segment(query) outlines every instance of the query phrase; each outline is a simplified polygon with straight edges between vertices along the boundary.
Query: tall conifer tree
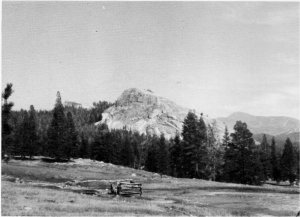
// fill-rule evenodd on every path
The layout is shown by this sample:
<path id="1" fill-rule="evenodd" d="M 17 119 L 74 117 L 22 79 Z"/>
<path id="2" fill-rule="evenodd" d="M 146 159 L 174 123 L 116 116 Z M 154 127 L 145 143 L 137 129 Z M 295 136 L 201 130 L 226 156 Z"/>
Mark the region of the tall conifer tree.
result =
<path id="1" fill-rule="evenodd" d="M 96 133 L 92 147 L 91 154 L 92 159 L 98 160 L 99 161 L 110 162 L 110 155 L 109 151 L 110 141 L 110 135 L 108 127 L 106 124 L 102 124 L 97 126 Z"/>
<path id="2" fill-rule="evenodd" d="M 224 147 L 227 147 L 230 142 L 230 138 L 227 126 L 225 126 L 225 130 L 223 138 L 222 143 Z"/>
<path id="3" fill-rule="evenodd" d="M 271 148 L 271 166 L 272 164 L 271 177 L 277 182 L 281 181 L 280 180 L 280 170 L 279 163 L 277 158 L 276 147 L 275 139 L 276 138 L 272 137 Z"/>
<path id="4" fill-rule="evenodd" d="M 13 103 L 8 101 L 9 98 L 13 92 L 12 85 L 13 87 L 12 83 L 8 83 L 5 88 L 3 93 L 2 94 L 2 101 L 3 99 L 2 108 L 2 123 L 1 121 L 2 127 L 2 135 L 1 139 L 2 145 L 2 156 L 3 158 L 4 154 L 10 154 L 13 152 L 12 148 L 14 147 L 12 146 L 13 140 L 11 134 L 13 129 L 10 123 L 11 114 L 11 110 L 14 104 Z"/>
<path id="5" fill-rule="evenodd" d="M 158 164 L 159 164 L 157 156 L 158 156 L 158 148 L 157 143 L 158 145 L 159 140 L 157 136 L 153 136 L 152 138 L 148 138 L 149 146 L 147 152 L 147 154 L 145 162 L 145 166 L 146 170 L 153 172 L 158 172 Z"/>
<path id="6" fill-rule="evenodd" d="M 224 134 L 222 139 L 221 150 L 222 150 L 220 158 L 221 158 L 221 162 L 219 170 L 217 171 L 218 175 L 217 176 L 217 180 L 224 180 L 224 179 L 226 175 L 224 172 L 225 168 L 225 162 L 229 163 L 227 158 L 229 158 L 231 157 L 227 155 L 229 155 L 232 153 L 227 152 L 227 148 L 228 150 L 232 144 L 230 143 L 231 141 L 227 126 L 225 126 L 225 129 Z"/>
<path id="7" fill-rule="evenodd" d="M 195 113 L 189 112 L 186 117 L 183 124 L 183 129 L 182 133 L 183 141 L 183 161 L 184 177 L 206 178 L 205 172 L 207 161 L 207 151 L 206 147 L 207 141 L 207 129 L 201 114 L 199 122 Z"/>
<path id="8" fill-rule="evenodd" d="M 65 153 L 66 141 L 66 119 L 64 113 L 64 108 L 61 101 L 61 97 L 60 92 L 57 92 L 57 95 L 55 107 L 54 107 L 52 120 L 48 130 L 48 149 L 47 151 L 49 156 L 54 157 L 59 160 L 68 158 L 69 153 Z"/>
<path id="9" fill-rule="evenodd" d="M 21 122 L 20 135 L 19 145 L 20 147 L 20 154 L 23 160 L 29 154 L 30 140 L 29 122 L 29 118 L 28 113 L 29 112 L 25 111 L 23 117 L 22 124 Z"/>
<path id="10" fill-rule="evenodd" d="M 29 139 L 28 150 L 28 154 L 31 159 L 33 155 L 36 154 L 38 138 L 37 134 L 36 123 L 36 112 L 33 105 L 31 105 L 30 108 L 29 112 L 28 125 L 28 134 Z"/>
<path id="11" fill-rule="evenodd" d="M 164 135 L 165 134 L 161 134 L 159 141 L 158 148 L 158 172 L 161 174 L 166 174 L 168 173 L 169 159 L 168 148 L 167 150 L 166 141 Z"/>
<path id="12" fill-rule="evenodd" d="M 198 138 L 198 142 L 197 147 L 196 154 L 198 161 L 196 165 L 195 175 L 196 176 L 194 177 L 207 179 L 208 177 L 207 171 L 208 161 L 208 151 L 207 147 L 208 141 L 207 134 L 207 128 L 202 116 L 202 112 L 198 124 L 198 134 L 196 134 Z M 212 140 L 215 140 L 214 135 L 212 135 Z M 215 153 L 215 150 L 212 151 Z"/>
<path id="13" fill-rule="evenodd" d="M 125 137 L 124 144 L 121 153 L 122 160 L 122 164 L 125 166 L 133 167 L 134 159 L 134 151 L 131 142 L 130 136 L 128 132 L 126 132 Z"/>
<path id="14" fill-rule="evenodd" d="M 76 131 L 73 119 L 72 114 L 73 113 L 69 112 L 67 114 L 66 126 L 67 130 L 66 135 L 66 144 L 65 151 L 68 153 L 67 158 L 74 157 L 77 155 L 77 149 L 78 151 L 77 144 L 77 137 L 78 135 Z"/>
<path id="15" fill-rule="evenodd" d="M 197 117 L 193 112 L 189 112 L 184 120 L 182 133 L 183 141 L 183 165 L 184 177 L 188 177 L 190 178 L 195 177 L 195 173 L 198 168 L 197 168 L 199 160 L 198 155 L 199 151 L 199 126 L 198 122 Z"/>
<path id="16" fill-rule="evenodd" d="M 172 176 L 178 177 L 182 177 L 183 170 L 182 167 L 182 162 L 183 154 L 182 145 L 178 133 L 177 133 L 174 139 L 171 143 L 172 143 L 172 145 L 170 149 L 170 160 L 171 172 Z"/>
<path id="17" fill-rule="evenodd" d="M 216 146 L 217 146 L 217 142 L 215 138 L 213 127 L 210 125 L 208 125 L 207 134 L 207 160 L 206 175 L 208 178 L 209 179 L 215 181 L 217 174 L 217 165 L 219 160 L 217 157 L 218 150 Z"/>
<path id="18" fill-rule="evenodd" d="M 80 135 L 80 140 L 79 155 L 80 158 L 87 158 L 89 157 L 88 150 L 88 139 L 86 137 L 82 132 Z"/>
<path id="19" fill-rule="evenodd" d="M 206 165 L 207 170 L 206 170 L 208 178 L 214 181 L 217 180 L 221 180 L 221 176 L 223 175 L 224 159 L 224 155 L 225 149 L 223 145 L 216 138 L 216 136 L 218 132 L 216 121 L 214 121 L 210 124 L 208 124 L 207 131 L 207 146 L 206 144 L 207 150 L 207 167 Z"/>
<path id="20" fill-rule="evenodd" d="M 252 137 L 252 133 L 247 129 L 247 124 L 240 121 L 237 121 L 234 127 L 235 132 L 231 134 L 232 141 L 228 146 L 225 153 L 225 159 L 224 174 L 227 181 L 245 184 L 260 184 L 263 178 L 262 172 L 262 168 L 258 152 Z"/>
<path id="21" fill-rule="evenodd" d="M 263 138 L 263 139 L 260 146 L 260 157 L 262 164 L 263 172 L 263 176 L 265 182 L 271 175 L 271 171 L 270 154 L 270 150 L 269 145 L 267 141 L 266 135 L 264 133 Z"/>
<path id="22" fill-rule="evenodd" d="M 281 171 L 282 179 L 285 180 L 290 180 L 288 181 L 292 184 L 295 181 L 296 177 L 296 168 L 297 170 L 296 164 L 293 146 L 289 138 L 287 138 L 282 155 L 281 160 Z"/>

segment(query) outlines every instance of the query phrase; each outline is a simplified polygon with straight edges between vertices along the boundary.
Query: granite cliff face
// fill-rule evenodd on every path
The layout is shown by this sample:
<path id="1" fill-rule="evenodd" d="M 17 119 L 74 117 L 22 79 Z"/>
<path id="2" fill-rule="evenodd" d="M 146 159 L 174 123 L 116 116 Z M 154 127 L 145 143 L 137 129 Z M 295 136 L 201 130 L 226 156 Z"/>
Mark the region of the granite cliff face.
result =
<path id="1" fill-rule="evenodd" d="M 167 139 L 175 136 L 176 132 L 181 133 L 183 121 L 189 111 L 189 109 L 176 105 L 175 103 L 162 97 L 155 96 L 151 90 L 140 90 L 135 88 L 131 88 L 124 91 L 113 106 L 104 111 L 102 121 L 95 124 L 106 123 L 110 129 L 121 129 L 126 126 L 126 128 L 141 133 L 154 135 L 154 134 L 159 136 L 162 132 Z M 216 131 L 216 137 L 219 141 L 224 133 L 225 126 L 223 123 L 213 119 L 209 119 L 204 114 L 204 121 L 214 127 Z M 200 117 L 200 114 L 196 112 L 197 116 Z"/>

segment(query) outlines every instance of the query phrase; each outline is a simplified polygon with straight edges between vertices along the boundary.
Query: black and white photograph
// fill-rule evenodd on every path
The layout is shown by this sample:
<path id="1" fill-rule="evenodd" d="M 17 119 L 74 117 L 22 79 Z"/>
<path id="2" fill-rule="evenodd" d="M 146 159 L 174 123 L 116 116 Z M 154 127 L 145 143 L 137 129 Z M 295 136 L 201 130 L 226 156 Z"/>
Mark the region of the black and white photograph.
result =
<path id="1" fill-rule="evenodd" d="M 300 138 L 300 1 L 41 1 L 21 1 L 3 0 L 1 8 L 1 54 L 1 216 L 216 216 L 290 216 L 295 217 L 300 216 L 299 160 Z"/>

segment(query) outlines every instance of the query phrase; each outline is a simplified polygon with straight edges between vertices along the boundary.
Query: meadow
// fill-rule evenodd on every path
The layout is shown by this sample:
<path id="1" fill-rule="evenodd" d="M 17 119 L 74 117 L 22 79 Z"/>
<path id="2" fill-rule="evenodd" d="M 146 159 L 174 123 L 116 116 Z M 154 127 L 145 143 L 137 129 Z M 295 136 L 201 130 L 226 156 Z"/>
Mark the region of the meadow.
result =
<path id="1" fill-rule="evenodd" d="M 38 158 L 32 161 L 11 160 L 7 164 L 2 162 L 1 214 L 7 216 L 32 216 L 109 216 L 295 216 L 299 209 L 299 199 L 300 191 L 298 186 L 279 186 L 268 184 L 261 186 L 254 186 L 193 179 L 180 179 L 125 167 L 86 159 L 78 159 L 68 163 L 47 163 Z M 109 194 L 109 182 L 122 179 L 132 179 L 143 184 L 143 195 L 129 197 L 117 196 Z M 84 193 L 86 189 L 96 189 L 98 193 L 90 195 Z M 71 186 L 65 184 L 71 182 Z"/>

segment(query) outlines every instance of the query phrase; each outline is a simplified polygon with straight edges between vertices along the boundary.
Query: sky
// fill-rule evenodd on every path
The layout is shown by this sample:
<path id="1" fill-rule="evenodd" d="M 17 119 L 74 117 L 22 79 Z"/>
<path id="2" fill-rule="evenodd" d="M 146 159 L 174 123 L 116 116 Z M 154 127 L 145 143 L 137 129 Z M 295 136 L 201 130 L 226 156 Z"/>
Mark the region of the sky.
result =
<path id="1" fill-rule="evenodd" d="M 93 102 L 101 100 L 114 102 L 126 88 L 150 89 L 156 94 L 172 100 L 178 104 L 207 114 L 211 117 L 227 116 L 236 111 L 246 112 L 254 115 L 299 117 L 300 82 L 299 77 L 299 2 L 293 2 L 80 2 L 26 2 L 3 2 L 2 9 L 2 92 L 6 83 L 12 82 L 14 91 L 11 99 L 15 104 L 14 109 L 28 109 L 31 104 L 37 109 L 53 109 L 57 91 L 61 92 L 62 100 L 74 101 L 90 107 Z"/>

